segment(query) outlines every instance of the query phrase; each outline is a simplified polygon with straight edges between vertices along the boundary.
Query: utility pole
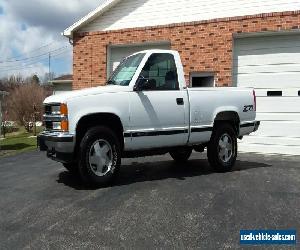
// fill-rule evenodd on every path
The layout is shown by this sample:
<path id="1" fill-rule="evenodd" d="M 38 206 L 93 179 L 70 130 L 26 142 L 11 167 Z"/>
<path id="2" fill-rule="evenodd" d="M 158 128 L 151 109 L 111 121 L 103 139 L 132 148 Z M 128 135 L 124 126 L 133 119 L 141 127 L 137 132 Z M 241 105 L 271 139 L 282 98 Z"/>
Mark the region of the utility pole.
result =
<path id="1" fill-rule="evenodd" d="M 51 52 L 49 52 L 49 56 L 48 69 L 49 78 L 50 82 L 52 79 L 50 78 L 52 78 L 50 73 L 51 71 Z"/>

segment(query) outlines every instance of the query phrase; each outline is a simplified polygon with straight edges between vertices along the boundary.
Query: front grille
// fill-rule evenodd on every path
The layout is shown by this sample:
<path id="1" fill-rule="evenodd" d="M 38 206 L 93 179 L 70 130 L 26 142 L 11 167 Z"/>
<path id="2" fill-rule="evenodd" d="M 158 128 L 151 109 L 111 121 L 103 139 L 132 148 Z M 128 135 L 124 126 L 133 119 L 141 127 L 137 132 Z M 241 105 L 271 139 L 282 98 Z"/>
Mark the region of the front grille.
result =
<path id="1" fill-rule="evenodd" d="M 45 114 L 47 115 L 51 115 L 52 111 L 51 105 L 45 105 L 44 109 L 45 107 Z"/>
<path id="2" fill-rule="evenodd" d="M 51 131 L 53 127 L 52 122 L 46 121 L 48 122 L 44 122 L 44 125 L 47 131 Z"/>

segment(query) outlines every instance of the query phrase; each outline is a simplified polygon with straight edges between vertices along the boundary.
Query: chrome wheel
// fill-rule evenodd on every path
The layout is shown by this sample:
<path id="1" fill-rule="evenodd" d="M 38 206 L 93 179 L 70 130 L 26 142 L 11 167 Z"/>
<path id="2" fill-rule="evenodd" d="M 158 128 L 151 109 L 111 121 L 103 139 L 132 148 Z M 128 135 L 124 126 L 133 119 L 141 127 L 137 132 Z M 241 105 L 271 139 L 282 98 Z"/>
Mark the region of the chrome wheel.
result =
<path id="1" fill-rule="evenodd" d="M 96 175 L 102 177 L 100 176 L 105 176 L 108 172 L 113 172 L 113 151 L 111 145 L 105 140 L 101 139 L 94 142 L 94 143 L 91 147 L 89 153 L 89 162 L 90 168 L 94 173 Z"/>
<path id="2" fill-rule="evenodd" d="M 233 145 L 231 137 L 230 137 L 227 133 L 222 135 L 219 141 L 218 150 L 219 159 L 223 162 L 225 163 L 229 162 L 233 154 Z"/>

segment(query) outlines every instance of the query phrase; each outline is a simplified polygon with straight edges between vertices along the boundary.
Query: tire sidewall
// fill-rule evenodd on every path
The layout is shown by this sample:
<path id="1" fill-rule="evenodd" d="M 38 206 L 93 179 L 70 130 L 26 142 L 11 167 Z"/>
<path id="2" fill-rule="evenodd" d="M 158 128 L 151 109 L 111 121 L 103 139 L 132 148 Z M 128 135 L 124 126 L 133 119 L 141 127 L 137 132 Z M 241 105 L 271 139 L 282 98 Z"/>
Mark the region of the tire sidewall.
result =
<path id="1" fill-rule="evenodd" d="M 85 183 L 89 185 L 96 186 L 101 186 L 109 184 L 111 182 L 118 172 L 120 164 L 120 148 L 119 143 L 117 138 L 111 130 L 105 127 L 95 127 L 88 130 L 81 143 L 80 148 L 80 158 L 79 171 L 82 178 Z M 90 150 L 94 143 L 101 138 L 106 141 L 110 144 L 112 151 L 113 158 L 112 168 L 113 169 L 103 176 L 99 176 L 94 173 L 89 163 L 89 158 Z"/>
<path id="2" fill-rule="evenodd" d="M 217 171 L 223 172 L 230 171 L 234 165 L 236 161 L 237 155 L 237 138 L 236 134 L 234 130 L 230 124 L 225 123 L 216 127 L 216 128 L 213 133 L 212 137 L 212 141 L 210 143 L 208 150 L 209 161 Z M 219 141 L 224 134 L 227 134 L 230 138 L 232 142 L 232 155 L 229 161 L 225 162 L 220 159 L 218 150 L 219 146 Z"/>

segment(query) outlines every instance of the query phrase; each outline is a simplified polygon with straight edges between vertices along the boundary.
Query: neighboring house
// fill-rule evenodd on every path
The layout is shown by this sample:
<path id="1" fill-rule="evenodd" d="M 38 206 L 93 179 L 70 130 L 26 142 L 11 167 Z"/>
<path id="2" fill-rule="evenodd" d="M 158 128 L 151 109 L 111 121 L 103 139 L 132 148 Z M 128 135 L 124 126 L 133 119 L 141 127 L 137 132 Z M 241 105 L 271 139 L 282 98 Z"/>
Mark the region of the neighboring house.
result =
<path id="1" fill-rule="evenodd" d="M 174 49 L 180 52 L 186 74 L 186 79 L 190 86 L 230 86 L 255 87 L 258 95 L 258 119 L 263 122 L 257 134 L 246 139 L 247 143 L 239 145 L 244 151 L 300 154 L 300 40 L 300 2 L 292 0 L 254 0 L 250 1 L 230 0 L 168 0 L 164 1 L 154 0 L 104 0 L 99 7 L 64 31 L 64 35 L 72 41 L 74 46 L 73 89 L 104 85 L 112 71 L 125 56 L 137 51 L 151 48 Z"/>
<path id="2" fill-rule="evenodd" d="M 63 93 L 70 91 L 72 91 L 72 87 L 73 77 L 72 75 L 65 75 L 58 77 L 53 80 L 49 81 L 50 85 L 51 83 L 53 87 L 53 94 L 55 95 Z"/>

